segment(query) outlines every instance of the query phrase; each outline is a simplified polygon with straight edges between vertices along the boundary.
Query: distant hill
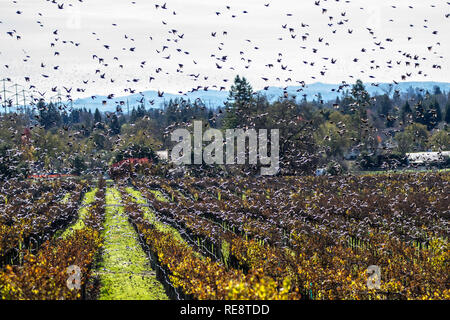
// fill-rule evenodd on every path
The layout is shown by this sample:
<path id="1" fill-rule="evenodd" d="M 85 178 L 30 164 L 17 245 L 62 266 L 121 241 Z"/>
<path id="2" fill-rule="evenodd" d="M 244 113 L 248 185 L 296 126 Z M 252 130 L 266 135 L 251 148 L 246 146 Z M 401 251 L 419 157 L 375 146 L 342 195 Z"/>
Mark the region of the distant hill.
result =
<path id="1" fill-rule="evenodd" d="M 140 104 L 140 101 L 144 96 L 146 108 L 152 107 L 157 108 L 161 107 L 165 101 L 177 98 L 190 99 L 193 103 L 196 99 L 200 99 L 209 107 L 221 107 L 227 99 L 228 95 L 228 91 L 207 90 L 209 91 L 202 91 L 190 92 L 185 95 L 165 93 L 163 97 L 159 97 L 157 91 L 149 91 L 111 99 L 104 96 L 97 96 L 96 99 L 88 98 L 78 99 L 73 102 L 74 108 L 81 108 L 85 107 L 93 111 L 97 108 L 102 111 L 115 111 L 118 104 L 123 101 L 122 110 L 127 113 L 127 99 L 130 110 Z M 299 86 L 294 86 L 288 87 L 286 91 L 291 95 L 295 95 L 299 99 L 303 98 L 304 94 L 309 101 L 317 99 L 317 95 L 320 93 L 324 101 L 331 101 L 342 95 L 342 91 L 338 92 L 339 85 L 335 84 L 327 84 L 319 82 L 307 85 L 303 88 Z M 381 83 L 377 86 L 365 83 L 366 88 L 371 95 L 387 92 L 390 86 L 392 86 L 391 95 L 395 89 L 405 93 L 411 87 L 414 89 L 418 88 L 432 92 L 434 86 L 439 86 L 443 92 L 450 92 L 450 83 L 438 82 L 402 82 L 395 85 L 396 84 Z M 274 102 L 284 94 L 283 88 L 277 87 L 269 87 L 268 90 L 260 90 L 259 92 L 266 95 L 269 101 Z M 103 101 L 107 101 L 106 105 L 101 104 Z M 351 89 L 351 85 L 343 90 Z M 149 104 L 151 100 L 153 104 Z M 300 92 L 296 91 L 302 89 Z"/>

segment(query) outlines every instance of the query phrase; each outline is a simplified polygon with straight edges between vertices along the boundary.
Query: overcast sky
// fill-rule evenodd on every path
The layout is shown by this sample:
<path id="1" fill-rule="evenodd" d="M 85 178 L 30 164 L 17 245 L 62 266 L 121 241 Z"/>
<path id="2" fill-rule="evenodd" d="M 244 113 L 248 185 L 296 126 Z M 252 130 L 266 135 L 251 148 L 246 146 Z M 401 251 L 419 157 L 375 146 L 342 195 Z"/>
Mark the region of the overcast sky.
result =
<path id="1" fill-rule="evenodd" d="M 401 81 L 401 75 L 407 75 L 406 81 L 436 81 L 449 82 L 449 24 L 450 4 L 444 0 L 380 0 L 376 1 L 356 0 L 320 0 L 175 0 L 160 1 L 142 0 L 57 0 L 53 3 L 46 0 L 0 0 L 0 78 L 8 78 L 29 88 L 32 84 L 47 97 L 56 94 L 49 88 L 56 87 L 66 93 L 62 87 L 73 88 L 70 94 L 75 98 L 99 94 L 127 95 L 124 89 L 153 90 L 175 93 L 206 85 L 211 89 L 228 88 L 236 74 L 246 76 L 256 90 L 268 86 L 293 86 L 302 81 L 307 83 L 320 82 L 328 83 L 353 82 L 358 78 L 368 82 L 384 82 Z M 25 77 L 31 78 L 29 83 L 25 82 Z M 76 92 L 78 87 L 86 92 Z M 61 10 L 58 5 L 64 4 Z"/>

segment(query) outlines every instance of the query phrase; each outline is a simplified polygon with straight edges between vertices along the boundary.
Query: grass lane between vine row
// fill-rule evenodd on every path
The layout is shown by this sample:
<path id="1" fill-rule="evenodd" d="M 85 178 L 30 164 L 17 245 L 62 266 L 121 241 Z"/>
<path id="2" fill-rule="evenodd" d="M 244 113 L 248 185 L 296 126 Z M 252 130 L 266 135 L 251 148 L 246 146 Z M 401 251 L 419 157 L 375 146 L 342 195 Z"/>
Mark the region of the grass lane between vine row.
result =
<path id="1" fill-rule="evenodd" d="M 56 233 L 55 237 L 59 237 L 66 239 L 69 235 L 73 234 L 74 231 L 83 229 L 85 226 L 85 220 L 89 212 L 88 206 L 95 201 L 95 197 L 98 190 L 98 188 L 94 188 L 85 194 L 78 212 L 78 217 L 74 223 L 65 229 L 60 230 Z M 62 200 L 67 203 L 66 197 Z"/>
<path id="2" fill-rule="evenodd" d="M 122 299 L 131 300 L 166 300 L 168 299 L 163 286 L 156 278 L 156 274 L 151 267 L 148 258 L 140 245 L 137 234 L 125 215 L 119 191 L 113 188 L 107 188 L 104 229 L 102 233 L 104 244 L 102 252 L 102 257 L 98 267 L 94 274 L 98 275 L 100 280 L 100 285 L 99 300 L 118 300 Z"/>

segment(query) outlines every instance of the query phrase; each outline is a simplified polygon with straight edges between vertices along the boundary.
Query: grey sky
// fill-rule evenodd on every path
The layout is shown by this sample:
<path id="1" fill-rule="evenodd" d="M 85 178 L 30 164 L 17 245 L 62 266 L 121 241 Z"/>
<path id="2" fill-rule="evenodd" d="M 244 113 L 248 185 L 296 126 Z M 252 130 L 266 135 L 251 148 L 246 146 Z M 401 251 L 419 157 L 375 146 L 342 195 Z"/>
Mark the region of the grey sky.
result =
<path id="1" fill-rule="evenodd" d="M 33 84 L 49 98 L 51 87 L 74 87 L 71 92 L 72 97 L 84 97 L 93 94 L 127 94 L 123 89 L 132 88 L 138 92 L 144 90 L 158 90 L 175 93 L 199 86 L 207 86 L 211 89 L 229 86 L 236 74 L 245 75 L 256 90 L 268 85 L 279 86 L 300 85 L 295 81 L 337 83 L 342 81 L 353 82 L 358 78 L 368 82 L 384 82 L 401 81 L 401 75 L 411 74 L 406 81 L 449 81 L 448 42 L 450 4 L 442 0 L 387 0 L 373 1 L 353 0 L 349 1 L 321 0 L 318 7 L 314 1 L 286 0 L 282 1 L 264 0 L 216 0 L 212 1 L 192 0 L 169 0 L 165 1 L 131 0 L 56 0 L 65 5 L 61 11 L 54 2 L 43 0 L 0 0 L 0 78 L 8 77 L 28 87 Z M 155 8 L 155 4 L 163 5 L 166 1 L 167 9 Z M 30 83 L 25 83 L 24 76 L 31 77 Z M 92 59 L 94 54 L 105 60 Z M 76 93 L 76 88 L 87 89 Z M 6 33 L 15 30 L 12 37 Z M 405 57 L 403 53 L 410 54 L 412 58 Z M 226 56 L 226 61 L 216 60 Z M 105 73 L 105 80 L 99 77 Z M 156 78 L 150 83 L 149 77 Z M 80 44 L 76 46 L 69 41 Z"/>

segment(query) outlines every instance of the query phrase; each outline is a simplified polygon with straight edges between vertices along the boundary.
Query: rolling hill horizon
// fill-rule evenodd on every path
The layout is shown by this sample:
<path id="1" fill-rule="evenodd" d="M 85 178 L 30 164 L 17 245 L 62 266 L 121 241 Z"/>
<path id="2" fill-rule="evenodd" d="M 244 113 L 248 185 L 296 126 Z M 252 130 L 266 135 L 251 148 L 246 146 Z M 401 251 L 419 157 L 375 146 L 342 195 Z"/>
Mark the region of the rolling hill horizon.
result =
<path id="1" fill-rule="evenodd" d="M 214 108 L 221 107 L 228 97 L 230 91 L 206 90 L 199 89 L 198 91 L 190 92 L 184 94 L 164 93 L 164 97 L 159 97 L 157 91 L 151 90 L 129 95 L 117 97 L 110 99 L 104 96 L 89 97 L 73 100 L 73 108 L 84 108 L 93 111 L 97 108 L 101 111 L 106 112 L 111 112 L 116 110 L 116 106 L 122 102 L 122 110 L 127 113 L 127 105 L 132 110 L 133 107 L 138 107 L 142 102 L 140 101 L 145 101 L 145 108 L 161 108 L 164 104 L 172 99 L 184 99 L 193 102 L 199 98 L 207 107 Z M 305 94 L 308 101 L 317 100 L 318 95 L 320 94 L 324 102 L 332 101 L 341 96 L 346 89 L 351 90 L 352 83 L 342 90 L 338 90 L 341 84 L 329 84 L 320 82 L 316 82 L 305 86 L 289 86 L 286 90 L 290 96 L 296 96 L 297 100 L 302 99 Z M 442 92 L 450 92 L 450 82 L 438 82 L 431 81 L 427 82 L 402 82 L 397 84 L 381 83 L 374 85 L 370 83 L 363 83 L 370 95 L 382 94 L 389 92 L 389 87 L 392 86 L 390 93 L 392 95 L 394 90 L 398 90 L 402 93 L 406 93 L 411 87 L 414 90 L 419 89 L 431 91 L 436 86 L 440 87 Z M 265 95 L 270 102 L 275 101 L 284 95 L 284 88 L 271 86 L 264 90 L 256 90 L 255 92 Z M 106 106 L 102 103 L 106 100 Z"/>

